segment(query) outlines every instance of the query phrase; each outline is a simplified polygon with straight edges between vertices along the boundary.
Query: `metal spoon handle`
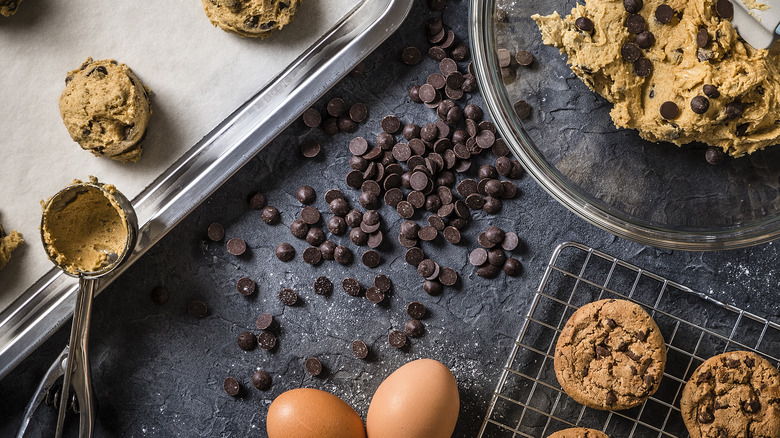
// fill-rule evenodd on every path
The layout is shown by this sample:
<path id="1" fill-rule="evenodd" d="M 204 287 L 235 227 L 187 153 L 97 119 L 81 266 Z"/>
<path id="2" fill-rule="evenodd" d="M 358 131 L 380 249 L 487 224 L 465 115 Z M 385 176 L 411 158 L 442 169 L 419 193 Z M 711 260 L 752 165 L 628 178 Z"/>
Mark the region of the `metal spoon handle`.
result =
<path id="1" fill-rule="evenodd" d="M 98 280 L 80 277 L 76 306 L 74 312 L 69 346 L 70 346 L 64 378 L 61 400 L 66 400 L 71 386 L 72 385 L 79 404 L 80 418 L 79 438 L 92 438 L 95 417 L 88 353 L 89 322 L 91 315 L 92 301 Z M 55 438 L 61 438 L 63 431 L 65 412 L 68 403 L 60 402 Z"/>

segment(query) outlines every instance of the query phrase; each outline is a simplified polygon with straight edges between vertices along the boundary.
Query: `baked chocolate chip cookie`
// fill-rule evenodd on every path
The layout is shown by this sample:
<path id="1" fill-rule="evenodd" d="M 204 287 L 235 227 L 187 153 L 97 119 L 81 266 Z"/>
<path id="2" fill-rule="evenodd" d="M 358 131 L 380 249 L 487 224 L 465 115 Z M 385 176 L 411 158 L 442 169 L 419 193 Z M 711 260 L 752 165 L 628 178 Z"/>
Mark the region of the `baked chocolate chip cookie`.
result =
<path id="1" fill-rule="evenodd" d="M 95 156 L 104 156 L 122 162 L 135 162 L 140 158 L 142 151 L 141 143 L 145 135 L 150 116 L 152 112 L 149 97 L 149 91 L 127 65 L 111 60 L 94 61 L 90 57 L 77 69 L 69 73 L 66 79 L 66 87 L 59 100 L 59 108 L 64 123 L 72 139 L 78 143 L 83 149 L 91 151 Z"/>
<path id="2" fill-rule="evenodd" d="M 684 388 L 680 404 L 684 422 L 692 438 L 750 438 L 765 438 L 780 437 L 780 372 L 769 362 L 755 353 L 744 351 L 736 351 L 718 355 L 707 360 L 696 369 Z"/>
<path id="3" fill-rule="evenodd" d="M 579 427 L 580 428 L 570 428 L 558 431 L 547 437 L 549 438 L 609 438 L 607 435 L 600 431 L 592 429 Z"/>
<path id="4" fill-rule="evenodd" d="M 603 410 L 623 410 L 639 405 L 657 390 L 663 375 L 666 359 L 666 350 L 663 338 L 655 322 L 641 307 L 629 301 L 610 299 L 590 303 L 577 310 L 566 323 L 558 339 L 555 351 L 554 364 L 556 376 L 563 390 L 576 401 L 592 408 Z"/>
<path id="5" fill-rule="evenodd" d="M 14 14 L 22 0 L 0 0 L 0 15 L 8 17 Z"/>
<path id="6" fill-rule="evenodd" d="M 255 37 L 266 38 L 276 29 L 281 29 L 292 21 L 297 9 L 300 0 L 201 0 L 206 13 L 212 23 L 226 31 L 245 37 Z"/>

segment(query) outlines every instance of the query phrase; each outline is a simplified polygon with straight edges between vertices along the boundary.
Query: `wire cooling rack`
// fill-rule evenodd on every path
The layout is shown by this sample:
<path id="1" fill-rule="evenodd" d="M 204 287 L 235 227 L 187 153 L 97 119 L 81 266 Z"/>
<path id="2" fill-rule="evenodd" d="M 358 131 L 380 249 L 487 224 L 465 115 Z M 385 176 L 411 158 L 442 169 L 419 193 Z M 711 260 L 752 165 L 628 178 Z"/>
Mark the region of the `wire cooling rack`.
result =
<path id="1" fill-rule="evenodd" d="M 780 365 L 780 325 L 709 297 L 582 244 L 567 241 L 555 249 L 521 330 L 498 383 L 478 438 L 513 437 L 542 438 L 562 429 L 576 426 L 600 430 L 612 437 L 688 437 L 680 414 L 679 402 L 685 382 L 699 365 L 708 358 L 727 351 L 746 350 L 757 352 L 776 366 Z M 556 379 L 553 365 L 554 349 L 559 332 L 573 312 L 586 303 L 607 298 L 626 299 L 639 304 L 652 316 L 663 334 L 667 347 L 667 362 L 663 379 L 657 392 L 640 406 L 624 411 L 599 411 L 579 405 L 562 391 Z"/>

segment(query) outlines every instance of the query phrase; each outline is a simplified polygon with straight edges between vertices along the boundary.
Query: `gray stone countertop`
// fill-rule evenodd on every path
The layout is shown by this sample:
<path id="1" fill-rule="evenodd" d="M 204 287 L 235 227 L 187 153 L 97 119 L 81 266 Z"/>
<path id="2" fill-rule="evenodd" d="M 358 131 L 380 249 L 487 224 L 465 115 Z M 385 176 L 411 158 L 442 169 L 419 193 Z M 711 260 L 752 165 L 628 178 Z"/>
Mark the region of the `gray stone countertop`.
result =
<path id="1" fill-rule="evenodd" d="M 348 103 L 364 102 L 370 115 L 354 134 L 327 135 L 296 121 L 185 219 L 95 300 L 91 337 L 91 362 L 98 409 L 98 436 L 167 437 L 220 436 L 224 437 L 265 436 L 266 410 L 275 397 L 290 388 L 311 387 L 329 391 L 349 402 L 364 419 L 374 390 L 394 369 L 416 358 L 434 358 L 449 366 L 457 380 L 462 404 L 454 437 L 476 437 L 499 377 L 553 249 L 562 241 L 579 241 L 763 317 L 777 321 L 778 245 L 771 243 L 743 250 L 704 253 L 661 250 L 620 239 L 592 226 L 563 207 L 526 175 L 516 181 L 519 196 L 506 202 L 497 216 L 475 211 L 460 245 L 447 244 L 441 237 L 422 246 L 427 255 L 459 272 L 460 282 L 436 297 L 423 292 L 421 276 L 403 260 L 404 250 L 396 239 L 402 218 L 385 204 L 380 210 L 386 241 L 380 248 L 382 264 L 371 270 L 358 261 L 364 249 L 353 245 L 346 236 L 328 237 L 351 248 L 357 259 L 348 267 L 329 260 L 312 267 L 301 260 L 306 243 L 291 236 L 288 227 L 302 209 L 294 194 L 302 183 L 314 187 L 318 196 L 315 205 L 327 219 L 330 215 L 322 195 L 330 188 L 340 188 L 353 206 L 358 206 L 358 192 L 344 183 L 349 167 L 348 140 L 361 135 L 373 143 L 383 117 L 394 113 L 404 123 L 425 124 L 436 120 L 435 112 L 408 99 L 408 86 L 422 83 L 439 68 L 429 57 L 413 68 L 400 62 L 400 51 L 411 44 L 427 51 L 424 23 L 433 15 L 422 0 L 417 2 L 404 25 L 367 59 L 363 75 L 346 77 L 316 104 L 321 110 L 330 98 L 341 97 Z M 68 338 L 69 325 L 58 332 L 0 383 L 0 436 L 13 436 L 35 387 Z M 513 255 L 523 262 L 522 276 L 483 279 L 467 261 L 478 234 L 492 224 L 519 234 L 523 245 Z M 429 308 L 424 335 L 405 350 L 395 350 L 386 342 L 389 331 L 403 328 L 408 302 L 421 301 Z M 235 339 L 244 330 L 256 331 L 255 318 L 265 311 L 276 317 L 279 346 L 273 351 L 241 351 Z M 345 294 L 340 287 L 341 279 L 352 276 L 366 286 L 381 272 L 393 279 L 393 292 L 380 306 Z M 260 189 L 281 212 L 282 224 L 267 226 L 247 204 L 247 196 Z M 467 0 L 450 1 L 442 17 L 461 41 L 467 41 Z M 226 238 L 241 237 L 249 244 L 246 256 L 229 255 L 223 242 L 210 242 L 205 231 L 213 221 L 225 225 Z M 54 417 L 52 408 L 40 408 L 30 436 L 51 436 Z M 258 367 L 269 372 L 274 382 L 270 390 L 260 391 L 251 386 L 250 377 Z M 330 297 L 316 296 L 311 289 L 314 278 L 325 275 L 337 286 Z M 283 263 L 274 256 L 274 249 L 280 242 L 291 242 L 297 253 L 294 262 Z M 308 140 L 319 141 L 323 150 L 317 159 L 302 158 L 297 146 Z M 363 339 L 372 351 L 367 361 L 356 360 L 349 349 L 352 339 Z M 281 286 L 295 289 L 301 299 L 298 305 L 286 308 L 276 296 Z M 258 283 L 256 293 L 246 298 L 236 292 L 236 280 L 246 276 Z M 187 314 L 187 304 L 196 299 L 208 304 L 209 316 L 198 319 Z M 327 372 L 314 378 L 303 367 L 308 356 L 318 356 Z M 239 398 L 229 397 L 222 388 L 225 377 L 234 376 L 243 386 Z M 149 295 L 159 285 L 170 291 L 170 301 L 157 306 Z M 476 177 L 476 165 L 494 162 L 490 153 L 477 157 L 467 177 Z M 459 101 L 483 104 L 477 92 Z M 422 224 L 425 216 L 414 216 Z"/>

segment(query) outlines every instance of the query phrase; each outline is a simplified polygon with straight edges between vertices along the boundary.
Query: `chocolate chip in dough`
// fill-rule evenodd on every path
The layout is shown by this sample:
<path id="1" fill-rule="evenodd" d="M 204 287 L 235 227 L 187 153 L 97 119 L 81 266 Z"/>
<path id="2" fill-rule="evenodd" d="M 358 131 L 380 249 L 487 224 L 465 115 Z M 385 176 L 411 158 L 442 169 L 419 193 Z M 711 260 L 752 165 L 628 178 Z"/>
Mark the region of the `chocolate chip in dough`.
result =
<path id="1" fill-rule="evenodd" d="M 653 65 L 651 61 L 647 58 L 641 58 L 634 62 L 634 71 L 637 76 L 642 77 L 646 77 L 651 75 L 653 71 Z"/>
<path id="2" fill-rule="evenodd" d="M 660 108 L 660 112 L 662 117 L 667 120 L 671 120 L 676 118 L 679 113 L 679 108 L 674 102 L 668 101 L 662 104 Z"/>
<path id="3" fill-rule="evenodd" d="M 272 383 L 270 375 L 266 371 L 262 370 L 257 370 L 253 375 L 251 379 L 253 386 L 259 390 L 265 391 L 270 389 Z"/>
<path id="4" fill-rule="evenodd" d="M 717 0 L 715 8 L 717 15 L 724 19 L 732 19 L 734 15 L 734 8 L 732 3 L 728 0 Z"/>
<path id="5" fill-rule="evenodd" d="M 223 383 L 223 388 L 226 393 L 231 396 L 234 397 L 238 396 L 240 389 L 240 385 L 238 381 L 233 377 L 227 377 Z"/>
<path id="6" fill-rule="evenodd" d="M 627 18 L 624 24 L 628 31 L 633 34 L 639 34 L 646 30 L 646 21 L 641 15 L 637 14 L 630 14 Z"/>
<path id="7" fill-rule="evenodd" d="M 655 17 L 657 21 L 661 24 L 667 24 L 673 19 L 674 15 L 674 11 L 669 5 L 664 4 L 657 6 L 655 13 Z"/>
<path id="8" fill-rule="evenodd" d="M 733 119 L 737 118 L 741 116 L 743 112 L 743 105 L 739 102 L 735 101 L 726 105 L 725 112 L 727 119 Z"/>
<path id="9" fill-rule="evenodd" d="M 637 34 L 635 41 L 639 48 L 644 49 L 648 49 L 654 45 L 656 40 L 654 34 L 651 32 L 646 30 Z"/>
<path id="10" fill-rule="evenodd" d="M 624 60 L 628 62 L 632 63 L 638 60 L 642 55 L 641 49 L 639 48 L 637 44 L 630 42 L 624 44 L 621 48 L 621 55 Z"/>
<path id="11" fill-rule="evenodd" d="M 691 99 L 690 105 L 693 112 L 697 114 L 703 114 L 707 112 L 709 108 L 710 104 L 708 99 L 703 96 L 696 96 Z"/>
<path id="12" fill-rule="evenodd" d="M 720 97 L 720 93 L 717 88 L 717 87 L 713 85 L 708 84 L 703 86 L 703 93 L 708 97 L 712 99 L 716 99 Z"/>
<path id="13" fill-rule="evenodd" d="M 632 14 L 636 14 L 637 13 L 642 9 L 643 5 L 643 0 L 623 0 L 624 7 L 626 11 Z"/>
<path id="14" fill-rule="evenodd" d="M 589 18 L 585 17 L 580 17 L 575 20 L 575 26 L 582 31 L 588 33 L 592 32 L 594 29 L 594 25 L 593 21 Z"/>
<path id="15" fill-rule="evenodd" d="M 710 45 L 711 39 L 708 30 L 704 27 L 699 28 L 697 33 L 696 40 L 698 47 L 705 48 Z"/>

